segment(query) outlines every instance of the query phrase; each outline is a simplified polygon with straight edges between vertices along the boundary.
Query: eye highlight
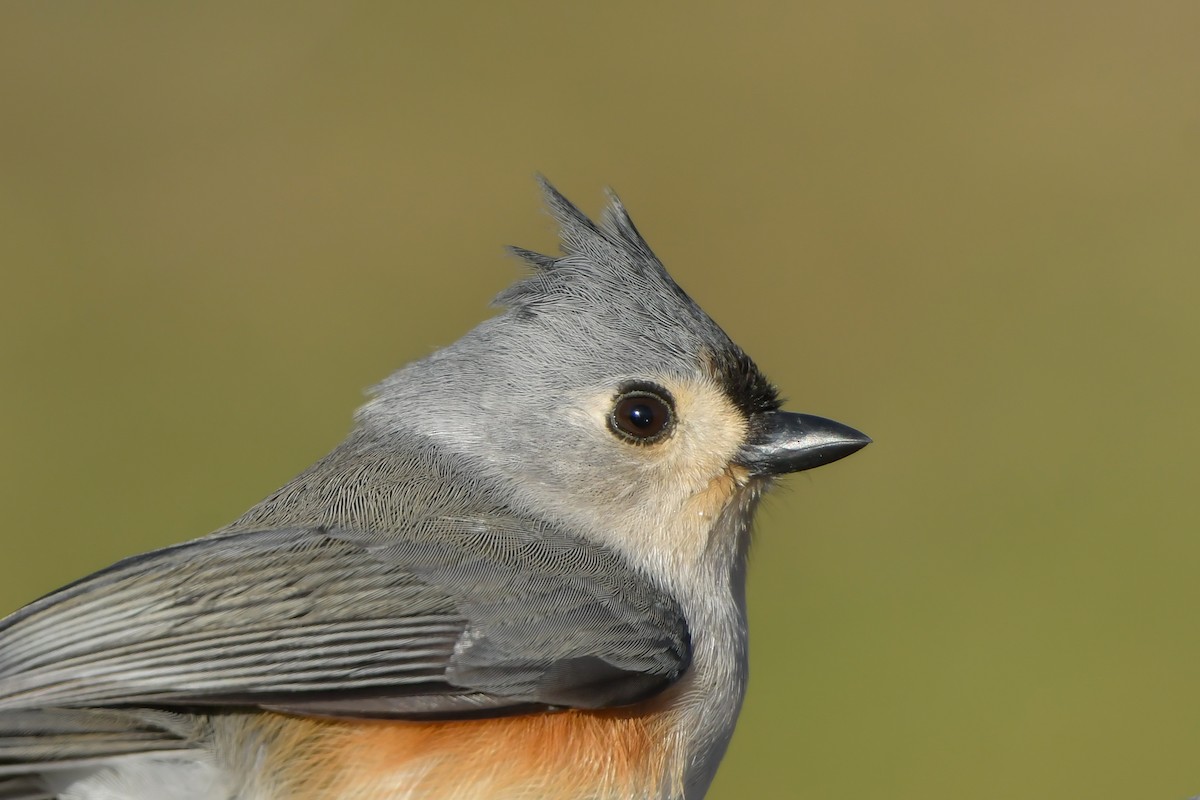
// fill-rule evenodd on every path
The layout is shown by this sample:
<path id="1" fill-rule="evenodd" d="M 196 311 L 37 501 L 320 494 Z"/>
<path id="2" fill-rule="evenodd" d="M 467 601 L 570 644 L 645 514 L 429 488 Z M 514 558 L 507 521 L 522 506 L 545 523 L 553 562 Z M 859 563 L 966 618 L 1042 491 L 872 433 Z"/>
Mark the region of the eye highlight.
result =
<path id="1" fill-rule="evenodd" d="M 631 442 L 638 444 L 649 444 L 668 434 L 674 422 L 674 409 L 670 394 L 659 387 L 650 385 L 638 385 L 624 390 L 616 399 L 609 417 L 609 424 L 614 433 Z"/>

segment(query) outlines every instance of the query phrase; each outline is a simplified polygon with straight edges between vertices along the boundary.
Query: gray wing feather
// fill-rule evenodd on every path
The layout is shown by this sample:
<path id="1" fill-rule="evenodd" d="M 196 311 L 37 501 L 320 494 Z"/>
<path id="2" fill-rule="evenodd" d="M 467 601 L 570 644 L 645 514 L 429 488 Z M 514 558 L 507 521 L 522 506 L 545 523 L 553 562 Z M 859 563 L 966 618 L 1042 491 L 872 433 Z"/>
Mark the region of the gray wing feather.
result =
<path id="1" fill-rule="evenodd" d="M 202 540 L 129 559 L 31 605 L 7 620 L 0 635 L 0 708 L 93 705 L 121 702 L 162 702 L 267 688 L 283 692 L 322 689 L 333 674 L 340 690 L 435 679 L 463 626 L 449 598 L 401 571 L 364 556 L 362 549 L 315 531 L 270 531 L 215 540 Z"/>
<path id="2" fill-rule="evenodd" d="M 32 771 L 48 768 L 69 769 L 99 764 L 115 757 L 152 752 L 163 755 L 199 750 L 202 724 L 195 717 L 145 709 L 131 710 L 87 709 L 12 710 L 0 715 L 0 797 L 53 796 Z"/>
<path id="3" fill-rule="evenodd" d="M 660 690 L 683 674 L 691 654 L 686 624 L 677 605 L 615 554 L 552 529 L 510 516 L 428 519 L 405 534 L 323 528 L 252 531 L 207 538 L 128 559 L 34 603 L 0 623 L 0 710 L 117 705 L 260 705 L 304 713 L 356 716 L 454 716 L 517 710 L 533 705 L 596 707 L 627 704 Z"/>

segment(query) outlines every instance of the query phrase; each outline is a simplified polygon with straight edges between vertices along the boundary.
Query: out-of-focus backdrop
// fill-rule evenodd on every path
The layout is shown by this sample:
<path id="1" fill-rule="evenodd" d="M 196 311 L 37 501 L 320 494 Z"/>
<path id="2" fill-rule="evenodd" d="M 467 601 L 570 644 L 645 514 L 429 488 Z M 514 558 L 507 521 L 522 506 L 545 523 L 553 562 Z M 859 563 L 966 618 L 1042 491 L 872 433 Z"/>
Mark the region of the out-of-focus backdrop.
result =
<path id="1" fill-rule="evenodd" d="M 751 573 L 752 685 L 742 720 L 712 798 L 1182 798 L 1200 791 L 1200 518 L 1195 497 L 1200 436 L 1200 5 L 1190 2 L 910 3 L 593 4 L 541 3 L 369 4 L 4 4 L 0 28 L 0 611 L 131 553 L 200 535 L 228 521 L 339 441 L 366 387 L 485 318 L 489 299 L 520 272 L 501 245 L 555 246 L 531 176 L 542 170 L 588 212 L 599 210 L 603 185 L 617 187 L 649 241 L 683 285 L 779 383 L 791 407 L 859 425 L 876 443 L 845 462 L 791 479 L 761 516 Z"/>

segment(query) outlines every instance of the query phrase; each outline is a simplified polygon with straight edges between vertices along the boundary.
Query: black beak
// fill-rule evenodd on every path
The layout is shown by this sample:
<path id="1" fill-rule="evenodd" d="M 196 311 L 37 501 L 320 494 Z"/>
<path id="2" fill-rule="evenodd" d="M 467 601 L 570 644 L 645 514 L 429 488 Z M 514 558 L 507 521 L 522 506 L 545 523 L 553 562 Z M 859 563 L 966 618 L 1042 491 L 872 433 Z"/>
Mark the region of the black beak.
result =
<path id="1" fill-rule="evenodd" d="M 752 419 L 749 439 L 740 451 L 737 461 L 756 475 L 778 475 L 805 470 L 831 463 L 854 453 L 872 441 L 868 436 L 846 425 L 817 416 L 777 411 L 757 415 Z"/>

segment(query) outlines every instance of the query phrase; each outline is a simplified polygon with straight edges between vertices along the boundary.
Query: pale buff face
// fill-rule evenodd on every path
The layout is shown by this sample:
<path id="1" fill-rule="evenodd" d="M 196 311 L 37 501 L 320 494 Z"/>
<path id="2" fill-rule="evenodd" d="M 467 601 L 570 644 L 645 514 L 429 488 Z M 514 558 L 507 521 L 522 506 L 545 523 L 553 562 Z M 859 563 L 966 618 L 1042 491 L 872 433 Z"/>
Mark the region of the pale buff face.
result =
<path id="1" fill-rule="evenodd" d="M 573 449 L 588 461 L 579 470 L 592 467 L 575 485 L 565 514 L 586 517 L 586 527 L 613 545 L 651 561 L 676 560 L 694 563 L 703 557 L 718 517 L 754 479 L 734 459 L 746 440 L 748 424 L 745 416 L 713 378 L 698 376 L 637 376 L 662 388 L 674 403 L 673 424 L 668 434 L 650 444 L 633 443 L 613 433 L 609 421 L 617 391 L 610 386 L 576 395 L 560 413 L 567 423 L 563 455 L 569 459 Z"/>

